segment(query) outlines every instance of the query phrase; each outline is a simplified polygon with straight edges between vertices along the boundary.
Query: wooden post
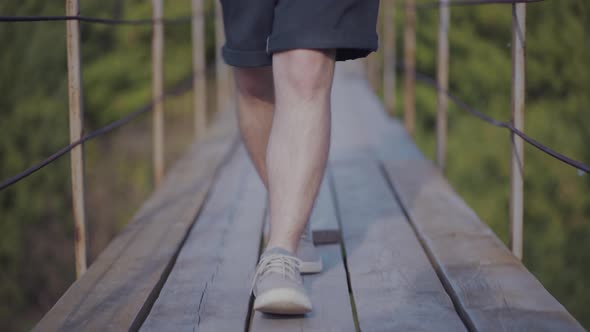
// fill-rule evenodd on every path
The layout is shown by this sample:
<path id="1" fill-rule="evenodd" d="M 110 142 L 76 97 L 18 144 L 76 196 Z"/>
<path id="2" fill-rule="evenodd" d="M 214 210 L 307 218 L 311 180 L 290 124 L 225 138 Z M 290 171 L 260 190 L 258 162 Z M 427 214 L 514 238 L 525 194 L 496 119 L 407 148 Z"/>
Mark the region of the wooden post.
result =
<path id="1" fill-rule="evenodd" d="M 154 25 L 153 26 L 152 51 L 152 82 L 154 107 L 153 112 L 153 151 L 154 179 L 156 187 L 160 185 L 164 174 L 164 111 L 163 107 L 164 103 L 163 97 L 164 93 L 163 75 L 163 65 L 164 29 L 162 20 L 163 16 L 163 7 L 162 0 L 152 0 Z"/>
<path id="2" fill-rule="evenodd" d="M 405 17 L 404 40 L 404 122 L 407 132 L 412 136 L 414 135 L 415 127 L 415 60 L 416 46 L 415 25 L 416 21 L 415 4 L 415 0 L 405 0 Z"/>
<path id="3" fill-rule="evenodd" d="M 80 50 L 80 36 L 79 21 L 73 20 L 66 21 L 67 41 L 68 88 L 69 94 L 69 114 L 70 142 L 78 141 L 83 135 L 83 127 L 84 119 L 82 97 L 82 84 Z M 86 272 L 87 266 L 87 240 L 85 202 L 84 165 L 84 149 L 83 145 L 79 145 L 72 149 L 70 154 L 71 160 L 71 176 L 73 205 L 74 225 L 76 272 L 78 278 Z M 79 0 L 66 0 L 66 15 L 71 16 L 79 16 Z"/>
<path id="4" fill-rule="evenodd" d="M 396 62 L 395 41 L 395 0 L 383 0 L 383 22 L 383 74 L 383 78 L 384 100 L 387 111 L 393 114 L 395 106 L 395 66 Z"/>
<path id="5" fill-rule="evenodd" d="M 448 0 L 441 0 L 440 4 L 439 13 L 438 47 L 437 52 L 437 164 L 440 169 L 444 171 L 446 164 L 447 136 L 447 120 L 448 98 L 447 93 L 448 89 L 449 63 L 449 44 L 448 35 L 450 23 L 450 10 Z"/>
<path id="6" fill-rule="evenodd" d="M 377 77 L 376 79 L 377 73 L 377 61 L 378 63 L 377 56 L 377 52 L 373 52 L 368 55 L 366 59 L 367 73 L 367 78 L 369 82 L 370 86 L 374 91 L 378 91 Z"/>
<path id="7" fill-rule="evenodd" d="M 203 10 L 203 0 L 192 0 L 192 31 L 193 71 L 193 105 L 196 137 L 201 138 L 205 135 L 207 126 L 207 118 L 206 109 L 207 111 L 206 78 L 205 51 L 204 19 Z"/>
<path id="8" fill-rule="evenodd" d="M 525 104 L 525 62 L 526 40 L 525 36 L 526 32 L 526 3 L 519 3 L 512 5 L 512 94 L 511 102 L 512 114 L 512 123 L 515 128 L 524 132 Z M 512 133 L 511 136 L 512 147 L 511 170 L 511 189 L 510 212 L 510 245 L 512 252 L 517 258 L 522 259 L 523 213 L 523 186 L 524 164 L 524 148 L 522 139 Z"/>
<path id="9" fill-rule="evenodd" d="M 368 79 L 372 87 L 376 93 L 379 93 L 381 86 L 381 82 L 382 74 L 380 74 L 382 63 L 382 48 L 380 48 L 375 52 L 371 53 L 367 58 L 368 72 Z M 379 10 L 378 15 L 377 25 L 376 27 L 378 35 L 381 35 L 383 24 L 383 10 Z M 383 9 L 384 2 L 380 2 L 381 9 Z"/>
<path id="10" fill-rule="evenodd" d="M 221 53 L 221 49 L 225 41 L 224 35 L 223 18 L 220 1 L 215 0 L 215 30 L 216 52 L 216 68 L 217 102 L 217 110 L 220 111 L 225 110 L 228 106 L 227 100 L 229 85 L 229 69 L 223 61 Z"/>

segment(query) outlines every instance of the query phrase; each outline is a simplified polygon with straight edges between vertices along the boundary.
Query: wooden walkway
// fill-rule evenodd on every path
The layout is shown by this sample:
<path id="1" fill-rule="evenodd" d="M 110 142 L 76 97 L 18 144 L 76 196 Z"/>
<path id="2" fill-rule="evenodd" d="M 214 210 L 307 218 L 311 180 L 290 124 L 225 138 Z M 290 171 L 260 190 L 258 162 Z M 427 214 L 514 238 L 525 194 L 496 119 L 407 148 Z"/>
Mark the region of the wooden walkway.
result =
<path id="1" fill-rule="evenodd" d="M 539 283 L 452 189 L 443 177 L 420 152 L 399 123 L 385 115 L 379 101 L 370 90 L 360 62 L 338 64 L 333 93 L 333 135 L 329 165 L 311 220 L 318 241 L 331 243 L 319 246 L 325 265 L 324 273 L 303 278 L 312 296 L 314 311 L 305 317 L 279 317 L 251 313 L 250 282 L 261 248 L 266 208 L 266 194 L 239 140 L 234 114 L 227 112 L 219 114 L 206 140 L 194 146 L 169 173 L 163 184 L 146 203 L 131 222 L 90 267 L 87 273 L 73 285 L 36 327 L 36 331 L 360 331 L 584 331 L 582 327 Z"/>

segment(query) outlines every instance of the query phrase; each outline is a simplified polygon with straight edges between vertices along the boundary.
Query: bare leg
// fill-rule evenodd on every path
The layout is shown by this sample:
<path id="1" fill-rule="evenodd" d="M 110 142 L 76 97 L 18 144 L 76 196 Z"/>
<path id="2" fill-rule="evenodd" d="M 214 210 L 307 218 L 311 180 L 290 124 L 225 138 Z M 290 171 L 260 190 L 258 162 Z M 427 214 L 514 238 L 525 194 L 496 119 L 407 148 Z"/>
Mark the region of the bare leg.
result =
<path id="1" fill-rule="evenodd" d="M 243 140 L 251 158 L 264 185 L 268 189 L 266 166 L 266 156 L 269 137 L 271 129 L 274 111 L 274 87 L 272 66 L 257 68 L 235 68 L 234 70 L 238 94 L 239 124 Z M 309 221 L 308 221 L 304 230 L 306 236 L 302 236 L 297 249 L 297 257 L 302 260 L 300 267 L 302 273 L 316 273 L 321 271 L 322 267 L 321 259 L 313 245 L 313 238 Z"/>
<path id="2" fill-rule="evenodd" d="M 266 152 L 273 119 L 275 103 L 272 67 L 249 68 L 235 68 L 234 72 L 235 76 L 238 94 L 238 114 L 240 130 L 247 149 L 260 177 L 268 190 L 268 184 L 266 168 Z"/>
<path id="3" fill-rule="evenodd" d="M 293 50 L 273 54 L 273 73 L 275 88 L 275 111 L 268 145 L 266 162 L 268 178 L 271 232 L 267 248 L 280 247 L 295 252 L 301 235 L 311 212 L 325 168 L 328 155 L 330 131 L 330 96 L 334 67 L 334 52 L 324 52 L 313 50 Z"/>

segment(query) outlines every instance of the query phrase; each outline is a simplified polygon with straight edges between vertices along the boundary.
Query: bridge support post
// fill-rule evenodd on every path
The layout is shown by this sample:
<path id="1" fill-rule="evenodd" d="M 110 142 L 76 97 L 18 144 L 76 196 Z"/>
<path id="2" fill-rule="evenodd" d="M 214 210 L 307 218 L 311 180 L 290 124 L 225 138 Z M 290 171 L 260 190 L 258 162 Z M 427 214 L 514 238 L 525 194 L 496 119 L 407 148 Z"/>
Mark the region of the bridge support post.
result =
<path id="1" fill-rule="evenodd" d="M 225 35 L 224 31 L 222 10 L 220 2 L 221 1 L 215 0 L 215 31 L 216 53 L 216 65 L 217 107 L 217 111 L 221 111 L 227 109 L 229 106 L 229 102 L 228 98 L 231 94 L 230 73 L 229 68 L 223 61 L 221 53 L 221 48 L 225 41 Z"/>
<path id="2" fill-rule="evenodd" d="M 163 16 L 163 5 L 162 0 L 152 0 L 153 16 L 152 57 L 152 78 L 153 100 L 153 153 L 154 177 L 155 187 L 159 186 L 162 180 L 164 173 L 164 110 L 163 60 L 164 52 L 164 28 L 162 20 Z"/>
<path id="3" fill-rule="evenodd" d="M 67 41 L 68 88 L 69 94 L 69 115 L 70 143 L 80 140 L 83 135 L 84 121 L 82 98 L 82 81 L 80 51 L 80 36 L 79 21 L 75 20 L 66 21 Z M 78 278 L 82 276 L 86 271 L 87 267 L 87 242 L 85 192 L 84 173 L 84 147 L 82 144 L 73 148 L 70 153 L 71 173 L 73 207 L 75 246 L 76 273 Z M 66 0 L 66 15 L 71 16 L 79 16 L 79 0 Z"/>
<path id="4" fill-rule="evenodd" d="M 381 76 L 380 71 L 382 63 L 381 55 L 383 48 L 379 48 L 376 52 L 372 52 L 366 57 L 367 71 L 367 78 L 371 87 L 377 95 L 381 88 Z M 377 20 L 376 30 L 379 35 L 381 35 L 383 24 L 384 15 L 383 14 L 383 10 L 379 10 Z M 385 2 L 389 0 L 380 1 L 380 5 L 381 9 L 385 6 Z"/>
<path id="5" fill-rule="evenodd" d="M 405 127 L 410 136 L 414 136 L 415 126 L 415 65 L 416 43 L 416 38 L 415 33 L 416 15 L 415 0 L 405 0 L 405 16 L 404 39 L 404 121 Z"/>
<path id="6" fill-rule="evenodd" d="M 447 136 L 447 118 L 448 100 L 447 93 L 448 89 L 449 63 L 449 39 L 448 35 L 450 24 L 450 15 L 449 0 L 441 0 L 439 7 L 438 47 L 437 48 L 437 133 L 437 164 L 440 169 L 444 171 L 446 164 Z"/>
<path id="7" fill-rule="evenodd" d="M 192 29 L 193 73 L 193 105 L 195 128 L 195 133 L 198 139 L 205 136 L 207 125 L 207 109 L 206 80 L 205 47 L 203 0 L 192 0 Z"/>
<path id="8" fill-rule="evenodd" d="M 395 66 L 396 62 L 395 41 L 395 26 L 396 0 L 382 0 L 383 8 L 382 15 L 383 31 L 383 88 L 384 100 L 387 111 L 393 114 L 395 106 Z"/>
<path id="9" fill-rule="evenodd" d="M 526 3 L 518 3 L 512 5 L 512 96 L 511 100 L 512 116 L 512 123 L 514 127 L 520 131 L 524 131 L 525 95 L 525 61 L 526 41 L 525 37 L 526 27 Z M 517 258 L 522 259 L 523 249 L 523 201 L 524 151 L 523 140 L 511 132 L 512 153 L 511 158 L 511 188 L 510 211 L 510 246 L 513 253 Z"/>

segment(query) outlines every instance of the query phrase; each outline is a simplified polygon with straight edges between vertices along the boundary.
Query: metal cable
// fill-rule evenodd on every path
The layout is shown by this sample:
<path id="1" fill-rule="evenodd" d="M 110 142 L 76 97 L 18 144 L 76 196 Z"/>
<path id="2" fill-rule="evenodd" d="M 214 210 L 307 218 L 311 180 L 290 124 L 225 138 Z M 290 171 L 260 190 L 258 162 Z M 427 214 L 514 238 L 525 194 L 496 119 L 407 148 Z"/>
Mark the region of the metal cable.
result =
<path id="1" fill-rule="evenodd" d="M 155 23 L 174 24 L 179 24 L 189 22 L 192 20 L 192 16 L 185 16 L 173 18 L 167 18 L 155 20 L 153 19 L 119 19 L 101 18 L 85 16 L 67 16 L 0 16 L 0 22 L 32 22 L 55 21 L 67 21 L 76 20 L 81 22 L 111 25 L 150 25 Z"/>
<path id="2" fill-rule="evenodd" d="M 45 159 L 21 172 L 0 182 L 0 191 L 5 189 L 43 168 L 61 157 L 70 151 L 75 147 L 97 137 L 107 133 L 127 123 L 141 115 L 151 110 L 155 104 L 163 101 L 166 97 L 177 96 L 189 90 L 192 86 L 192 74 L 187 78 L 182 80 L 175 85 L 161 96 L 153 100 L 147 104 L 139 108 L 126 116 L 83 136 L 79 139 L 60 149 Z"/>
<path id="3" fill-rule="evenodd" d="M 424 74 L 416 72 L 416 79 L 421 82 L 433 88 L 434 90 L 442 92 L 460 108 L 488 123 L 497 127 L 504 128 L 509 130 L 520 137 L 525 141 L 539 150 L 558 160 L 586 173 L 590 173 L 590 166 L 570 158 L 546 146 L 517 129 L 510 123 L 497 120 L 485 114 L 478 111 L 471 107 L 454 95 L 448 91 L 440 89 L 439 88 L 436 81 L 432 78 Z"/>

